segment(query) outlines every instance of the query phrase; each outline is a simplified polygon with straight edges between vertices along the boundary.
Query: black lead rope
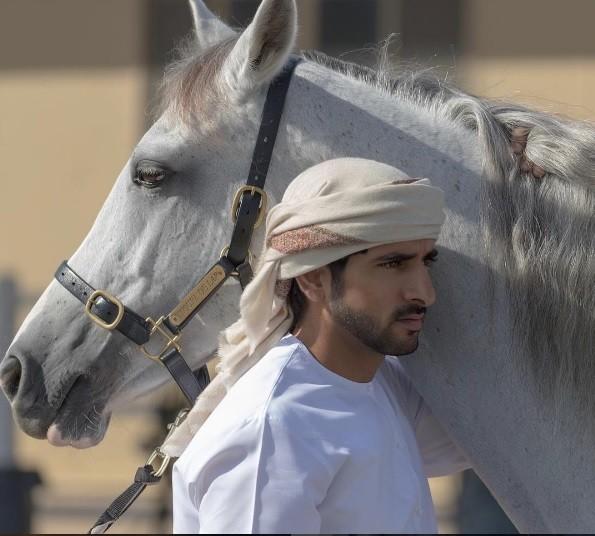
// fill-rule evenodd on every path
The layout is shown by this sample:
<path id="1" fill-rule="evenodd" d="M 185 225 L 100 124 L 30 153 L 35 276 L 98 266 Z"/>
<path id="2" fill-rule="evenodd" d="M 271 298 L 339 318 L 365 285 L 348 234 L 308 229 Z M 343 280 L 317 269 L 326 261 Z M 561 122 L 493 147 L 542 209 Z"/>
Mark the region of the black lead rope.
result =
<path id="1" fill-rule="evenodd" d="M 146 356 L 163 364 L 168 370 L 192 406 L 210 380 L 206 364 L 193 372 L 181 355 L 181 348 L 178 343 L 182 330 L 200 309 L 214 294 L 230 275 L 237 277 L 243 289 L 253 277 L 249 249 L 254 229 L 262 223 L 266 210 L 266 195 L 264 187 L 291 78 L 300 58 L 292 57 L 279 75 L 269 86 L 247 181 L 237 192 L 233 202 L 232 215 L 235 223 L 230 243 L 220 258 L 170 314 L 155 321 L 149 318 L 145 319 L 126 307 L 115 297 L 105 291 L 95 289 L 83 279 L 64 261 L 55 273 L 55 278 L 75 297 L 85 305 L 85 312 L 93 321 L 105 329 L 118 331 L 141 347 Z M 156 448 L 143 466 L 138 468 L 133 482 L 101 515 L 88 533 L 94 534 L 105 533 L 128 509 L 148 486 L 158 484 L 172 459 L 161 451 L 162 446 Z M 163 337 L 164 345 L 158 354 L 154 355 L 144 347 L 156 333 Z M 179 413 L 174 423 L 168 425 L 169 432 L 164 443 L 184 420 L 188 411 L 186 408 Z M 157 469 L 152 464 L 158 459 L 161 463 Z"/>
<path id="2" fill-rule="evenodd" d="M 91 534 L 103 534 L 126 512 L 139 497 L 148 486 L 156 484 L 161 481 L 161 477 L 157 477 L 153 475 L 154 470 L 151 465 L 146 465 L 138 468 L 134 478 L 134 482 L 119 496 L 115 499 L 105 511 L 100 516 L 88 533 Z"/>

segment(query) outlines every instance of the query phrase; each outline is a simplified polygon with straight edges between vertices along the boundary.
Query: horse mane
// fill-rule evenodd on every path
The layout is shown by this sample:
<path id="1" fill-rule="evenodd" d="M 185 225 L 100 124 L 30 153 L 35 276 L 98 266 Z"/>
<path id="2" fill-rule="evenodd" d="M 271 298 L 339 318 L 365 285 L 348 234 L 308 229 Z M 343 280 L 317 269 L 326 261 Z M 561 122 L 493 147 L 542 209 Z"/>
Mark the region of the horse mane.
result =
<path id="1" fill-rule="evenodd" d="M 374 69 L 336 59 L 315 51 L 302 53 L 306 60 L 365 83 L 369 86 L 462 126 L 476 135 L 481 151 L 485 179 L 481 205 L 486 263 L 505 281 L 510 299 L 515 338 L 524 349 L 528 360 L 515 362 L 549 402 L 560 403 L 571 398 L 591 416 L 595 411 L 595 392 L 591 385 L 595 377 L 595 217 L 595 126 L 587 122 L 576 121 L 519 106 L 473 96 L 438 77 L 430 70 L 401 69 L 395 72 L 388 58 L 388 45 L 381 49 L 379 67 Z M 163 107 L 176 110 L 181 119 L 188 118 L 206 94 L 213 91 L 215 75 L 236 40 L 230 39 L 199 55 L 190 43 L 181 59 L 168 67 L 164 84 Z M 546 171 L 544 179 L 535 179 L 530 172 L 522 172 L 511 151 L 510 138 L 512 129 L 518 127 L 529 128 L 525 156 Z"/>

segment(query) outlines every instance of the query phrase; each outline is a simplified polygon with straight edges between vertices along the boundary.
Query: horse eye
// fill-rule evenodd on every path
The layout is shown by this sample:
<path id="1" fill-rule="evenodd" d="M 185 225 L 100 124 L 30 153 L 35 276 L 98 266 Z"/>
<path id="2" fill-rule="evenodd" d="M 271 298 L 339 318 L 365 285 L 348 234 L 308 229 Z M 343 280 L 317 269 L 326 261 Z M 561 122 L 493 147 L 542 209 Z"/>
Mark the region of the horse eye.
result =
<path id="1" fill-rule="evenodd" d="M 167 171 L 164 169 L 152 163 L 148 164 L 139 163 L 136 168 L 135 173 L 132 181 L 148 189 L 158 187 L 167 175 Z"/>

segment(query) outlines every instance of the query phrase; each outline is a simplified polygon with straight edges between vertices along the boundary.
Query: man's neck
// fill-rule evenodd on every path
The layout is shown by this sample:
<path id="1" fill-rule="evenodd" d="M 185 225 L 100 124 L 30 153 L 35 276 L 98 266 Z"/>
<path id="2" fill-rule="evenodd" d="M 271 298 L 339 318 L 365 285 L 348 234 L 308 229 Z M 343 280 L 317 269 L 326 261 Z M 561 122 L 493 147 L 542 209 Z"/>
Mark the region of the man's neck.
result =
<path id="1" fill-rule="evenodd" d="M 342 327 L 334 322 L 323 321 L 319 318 L 315 319 L 310 318 L 299 324 L 293 331 L 293 335 L 301 341 L 321 364 L 333 372 L 349 380 L 361 383 L 371 382 L 384 359 L 384 356 L 373 351 L 362 343 Z"/>

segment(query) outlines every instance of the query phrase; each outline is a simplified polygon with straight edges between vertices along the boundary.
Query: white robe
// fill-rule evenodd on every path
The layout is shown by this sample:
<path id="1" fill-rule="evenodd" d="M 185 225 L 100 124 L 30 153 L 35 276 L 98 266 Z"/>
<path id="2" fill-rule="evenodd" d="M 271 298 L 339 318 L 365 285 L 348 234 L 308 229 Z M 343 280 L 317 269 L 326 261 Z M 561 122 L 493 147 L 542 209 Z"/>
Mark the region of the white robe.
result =
<path id="1" fill-rule="evenodd" d="M 469 467 L 463 455 L 442 430 L 410 383 L 396 358 L 387 357 L 370 383 L 356 383 L 333 373 L 318 362 L 298 339 L 288 334 L 237 382 L 198 432 L 173 469 L 174 533 L 356 533 L 437 532 L 436 520 L 426 477 L 446 475 Z"/>

